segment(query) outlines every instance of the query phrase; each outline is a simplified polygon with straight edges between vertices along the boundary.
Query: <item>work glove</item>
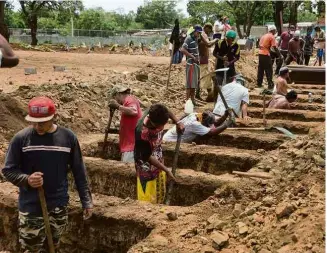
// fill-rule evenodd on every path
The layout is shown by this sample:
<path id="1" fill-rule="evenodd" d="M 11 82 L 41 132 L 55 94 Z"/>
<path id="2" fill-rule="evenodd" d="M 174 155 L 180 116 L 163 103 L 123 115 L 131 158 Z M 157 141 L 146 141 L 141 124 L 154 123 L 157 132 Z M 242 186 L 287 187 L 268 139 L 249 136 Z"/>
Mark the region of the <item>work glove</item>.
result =
<path id="1" fill-rule="evenodd" d="M 119 109 L 120 104 L 115 100 L 113 99 L 112 98 L 109 102 L 109 108 L 112 109 Z"/>

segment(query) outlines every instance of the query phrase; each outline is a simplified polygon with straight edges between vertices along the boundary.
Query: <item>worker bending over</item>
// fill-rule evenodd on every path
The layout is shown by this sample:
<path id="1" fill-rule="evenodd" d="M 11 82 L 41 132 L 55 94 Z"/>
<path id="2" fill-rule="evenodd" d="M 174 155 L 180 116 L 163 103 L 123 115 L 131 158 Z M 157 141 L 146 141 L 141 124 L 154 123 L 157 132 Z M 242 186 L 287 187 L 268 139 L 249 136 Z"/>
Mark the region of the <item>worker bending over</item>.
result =
<path id="1" fill-rule="evenodd" d="M 247 88 L 243 86 L 245 82 L 241 75 L 231 78 L 232 82 L 225 85 L 221 88 L 222 93 L 227 103 L 228 107 L 232 109 L 238 117 L 241 117 L 246 120 L 249 120 L 250 118 L 247 113 L 247 109 L 249 102 L 249 93 Z M 226 109 L 224 104 L 220 96 L 219 96 L 215 105 L 213 113 L 221 118 L 224 114 Z"/>
<path id="2" fill-rule="evenodd" d="M 275 109 L 291 109 L 291 103 L 295 102 L 297 98 L 297 93 L 293 90 L 292 90 L 285 95 L 287 96 L 277 94 L 273 96 L 271 100 L 268 103 L 268 108 Z"/>
<path id="3" fill-rule="evenodd" d="M 285 61 L 286 65 L 288 65 L 293 61 L 295 61 L 297 64 L 302 65 L 303 63 L 304 58 L 303 53 L 304 47 L 304 43 L 303 39 L 300 38 L 300 31 L 298 30 L 296 30 L 294 34 L 294 36 L 289 42 L 288 53 L 287 57 Z"/>
<path id="4" fill-rule="evenodd" d="M 185 127 L 185 131 L 181 137 L 181 141 L 186 143 L 190 143 L 195 140 L 196 136 L 206 136 L 206 135 L 210 136 L 217 135 L 224 131 L 228 126 L 231 122 L 225 120 L 228 116 L 228 111 L 226 110 L 224 114 L 221 118 L 216 117 L 213 113 L 207 110 L 202 113 L 192 113 L 182 118 L 179 122 L 183 123 Z M 163 137 L 164 142 L 177 142 L 177 136 L 176 125 L 169 130 L 165 134 Z"/>
<path id="5" fill-rule="evenodd" d="M 135 128 L 139 119 L 141 118 L 142 114 L 139 101 L 136 97 L 130 94 L 130 89 L 125 86 L 115 86 L 108 92 L 109 104 L 109 108 L 112 110 L 116 110 L 120 111 L 121 115 L 119 135 L 120 148 L 120 152 L 122 153 L 121 161 L 128 163 L 134 163 L 134 155 L 135 133 Z M 109 131 L 109 129 L 106 130 Z"/>
<path id="6" fill-rule="evenodd" d="M 161 104 L 153 104 L 149 109 L 145 111 L 141 119 L 139 120 L 135 130 L 135 146 L 134 151 L 135 165 L 137 177 L 137 196 L 138 200 L 150 202 L 154 204 L 160 204 L 164 202 L 166 191 L 166 176 L 172 180 L 176 180 L 171 171 L 164 165 L 163 160 L 162 145 L 161 147 L 164 127 L 170 118 L 176 125 L 177 130 L 179 133 L 183 133 L 184 129 L 183 123 L 179 122 L 174 114 Z"/>

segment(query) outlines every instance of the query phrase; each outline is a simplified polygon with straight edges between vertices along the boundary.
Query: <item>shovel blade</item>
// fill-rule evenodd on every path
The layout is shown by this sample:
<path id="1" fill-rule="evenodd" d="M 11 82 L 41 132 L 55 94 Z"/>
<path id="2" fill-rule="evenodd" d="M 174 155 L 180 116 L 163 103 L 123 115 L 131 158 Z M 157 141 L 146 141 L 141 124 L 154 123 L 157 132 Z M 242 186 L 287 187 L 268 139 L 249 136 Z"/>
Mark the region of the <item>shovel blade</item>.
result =
<path id="1" fill-rule="evenodd" d="M 288 130 L 282 127 L 272 127 L 274 128 L 281 132 L 287 136 L 293 139 L 297 138 L 296 137 L 295 135 Z"/>

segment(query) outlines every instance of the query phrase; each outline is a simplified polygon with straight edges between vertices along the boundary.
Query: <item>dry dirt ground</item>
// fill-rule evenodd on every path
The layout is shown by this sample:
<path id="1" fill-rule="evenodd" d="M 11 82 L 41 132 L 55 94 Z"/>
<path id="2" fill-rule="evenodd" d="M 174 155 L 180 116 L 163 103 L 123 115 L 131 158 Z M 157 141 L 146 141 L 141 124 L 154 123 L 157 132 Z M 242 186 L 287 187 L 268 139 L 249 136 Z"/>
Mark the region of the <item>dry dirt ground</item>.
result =
<path id="1" fill-rule="evenodd" d="M 295 140 L 286 141 L 274 151 L 254 150 L 261 161 L 250 171 L 270 173 L 272 180 L 242 178 L 235 183 L 227 185 L 217 190 L 213 196 L 194 206 L 181 208 L 177 207 L 147 206 L 146 211 L 136 203 L 132 202 L 133 209 L 124 211 L 119 215 L 133 218 L 133 210 L 141 211 L 136 216 L 145 217 L 154 224 L 155 228 L 148 238 L 131 248 L 129 252 L 178 252 L 267 253 L 317 253 L 324 252 L 325 242 L 325 215 L 324 211 L 325 193 L 325 156 L 324 123 L 320 121 L 321 128 L 311 129 L 309 134 L 300 136 Z M 108 119 L 106 103 L 107 90 L 115 84 L 127 83 L 140 100 L 143 109 L 155 102 L 163 102 L 175 112 L 181 113 L 184 102 L 184 64 L 173 66 L 170 86 L 175 91 L 167 93 L 165 86 L 168 72 L 169 57 L 154 57 L 147 55 L 138 55 L 52 52 L 16 51 L 21 60 L 17 68 L 0 70 L 1 81 L 0 86 L 0 161 L 1 168 L 8 143 L 14 133 L 26 126 L 24 119 L 27 103 L 33 96 L 44 95 L 53 98 L 58 108 L 58 124 L 74 129 L 82 142 L 92 142 L 92 136 L 102 134 Z M 237 66 L 253 88 L 255 82 L 257 57 L 243 54 Z M 179 218 L 174 221 L 168 220 L 163 209 L 176 213 Z M 37 75 L 24 75 L 24 69 L 28 67 L 36 67 Z M 63 65 L 67 67 L 67 72 L 53 72 L 53 65 Z M 117 114 L 114 119 L 113 128 L 119 128 L 119 118 Z M 101 213 L 106 212 L 106 208 L 98 204 L 96 208 Z M 97 204 L 105 201 L 96 194 Z M 8 250 L 5 246 L 0 244 L 0 250 Z M 299 125 L 305 120 L 293 121 Z M 4 188 L 0 193 L 7 192 Z"/>

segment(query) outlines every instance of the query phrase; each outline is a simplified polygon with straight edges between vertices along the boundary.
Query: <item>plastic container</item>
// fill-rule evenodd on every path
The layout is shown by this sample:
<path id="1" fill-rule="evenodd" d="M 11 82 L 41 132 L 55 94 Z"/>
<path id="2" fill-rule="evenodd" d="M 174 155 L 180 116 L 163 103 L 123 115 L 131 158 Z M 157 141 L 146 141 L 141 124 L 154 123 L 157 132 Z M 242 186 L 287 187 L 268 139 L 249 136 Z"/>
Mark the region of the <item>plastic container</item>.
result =
<path id="1" fill-rule="evenodd" d="M 310 103 L 314 102 L 313 101 L 312 93 L 308 93 L 308 102 Z"/>
<path id="2" fill-rule="evenodd" d="M 188 99 L 185 104 L 184 111 L 186 114 L 189 114 L 194 112 L 194 107 L 193 103 L 191 99 Z"/>

